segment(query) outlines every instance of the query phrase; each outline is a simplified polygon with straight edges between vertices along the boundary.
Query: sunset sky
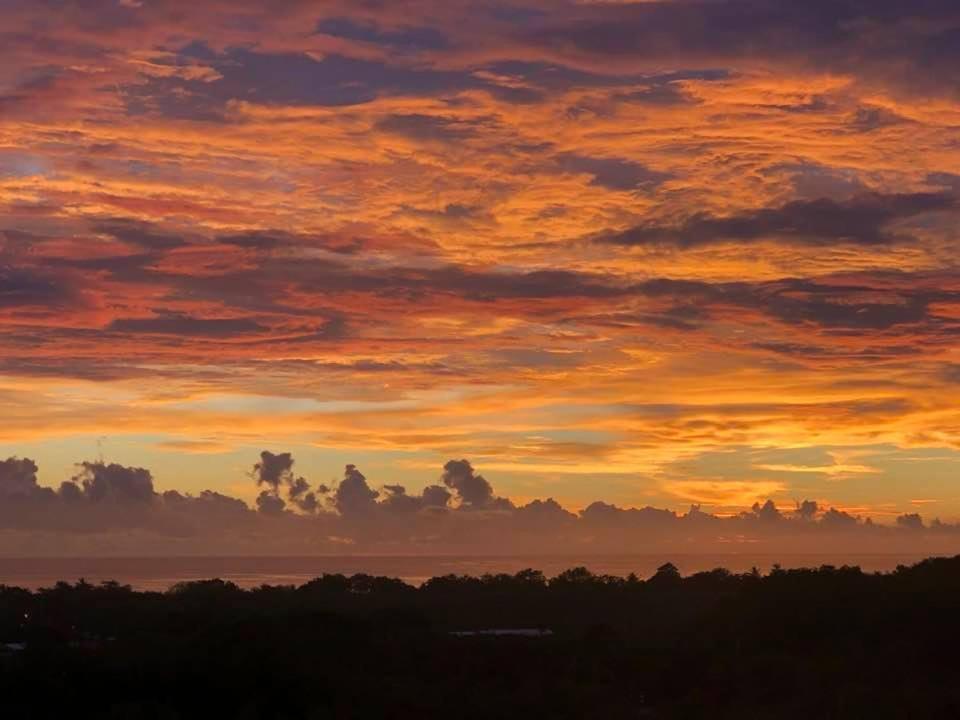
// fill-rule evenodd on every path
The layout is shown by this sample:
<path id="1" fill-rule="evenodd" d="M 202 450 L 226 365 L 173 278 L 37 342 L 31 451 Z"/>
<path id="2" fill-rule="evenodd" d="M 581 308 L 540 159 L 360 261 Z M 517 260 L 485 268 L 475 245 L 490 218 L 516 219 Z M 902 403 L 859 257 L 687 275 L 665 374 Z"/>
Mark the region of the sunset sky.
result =
<path id="1" fill-rule="evenodd" d="M 0 0 L 0 455 L 33 458 L 42 484 L 56 487 L 92 459 L 151 469 L 156 489 L 195 493 L 207 488 L 253 503 L 259 491 L 249 472 L 263 450 L 294 453 L 296 473 L 327 484 L 355 463 L 375 487 L 395 482 L 415 491 L 438 482 L 446 461 L 465 457 L 516 504 L 550 496 L 574 511 L 593 501 L 732 514 L 768 497 L 785 507 L 805 498 L 887 523 L 903 512 L 960 520 L 960 234 L 960 4 L 953 0 L 505 0 L 501 2 L 336 0 Z"/>

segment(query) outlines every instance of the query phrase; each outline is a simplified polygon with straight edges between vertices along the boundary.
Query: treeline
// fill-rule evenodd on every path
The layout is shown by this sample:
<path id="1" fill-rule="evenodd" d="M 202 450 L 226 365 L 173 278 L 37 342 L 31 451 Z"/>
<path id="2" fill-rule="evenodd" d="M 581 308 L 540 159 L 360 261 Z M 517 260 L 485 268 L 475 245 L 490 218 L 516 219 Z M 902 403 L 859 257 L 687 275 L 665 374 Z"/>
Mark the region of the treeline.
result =
<path id="1" fill-rule="evenodd" d="M 960 717 L 960 557 L 929 560 L 885 574 L 867 574 L 852 566 L 733 574 L 721 569 L 683 577 L 669 563 L 647 580 L 598 575 L 579 567 L 549 579 L 533 569 L 510 575 L 437 577 L 417 588 L 386 577 L 326 575 L 301 586 L 265 586 L 247 591 L 220 579 L 180 584 L 163 593 L 134 591 L 117 583 L 60 585 L 34 592 L 0 586 L 0 692 L 13 717 L 175 718 L 515 718 L 539 715 L 558 718 L 711 717 L 749 718 Z M 458 637 L 453 631 L 522 628 L 551 630 L 543 637 Z"/>

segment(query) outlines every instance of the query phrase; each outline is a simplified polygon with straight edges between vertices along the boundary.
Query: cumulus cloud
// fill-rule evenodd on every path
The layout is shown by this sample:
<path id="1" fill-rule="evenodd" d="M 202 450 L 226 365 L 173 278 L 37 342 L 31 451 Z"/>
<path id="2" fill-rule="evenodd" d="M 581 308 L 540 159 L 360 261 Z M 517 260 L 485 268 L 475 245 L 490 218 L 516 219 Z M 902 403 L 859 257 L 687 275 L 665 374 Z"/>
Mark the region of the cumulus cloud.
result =
<path id="1" fill-rule="evenodd" d="M 411 512 L 420 509 L 421 505 L 417 498 L 411 496 L 406 493 L 406 488 L 401 485 L 383 485 L 383 498 L 381 505 L 385 508 L 397 512 Z"/>
<path id="2" fill-rule="evenodd" d="M 37 475 L 38 467 L 32 459 L 11 457 L 0 462 L 0 496 L 9 497 L 30 497 L 39 490 L 37 482 Z"/>
<path id="3" fill-rule="evenodd" d="M 442 479 L 443 483 L 454 492 L 462 508 L 483 510 L 488 509 L 500 510 L 512 508 L 512 504 L 509 500 L 494 496 L 493 489 L 489 482 L 481 475 L 477 474 L 468 460 L 451 460 L 445 464 Z"/>
<path id="4" fill-rule="evenodd" d="M 264 489 L 256 498 L 256 504 L 258 511 L 266 515 L 278 515 L 282 514 L 286 506 L 285 501 L 274 493 Z"/>
<path id="5" fill-rule="evenodd" d="M 10 537 L 57 537 L 62 544 L 73 538 L 124 539 L 123 549 L 132 552 L 145 546 L 162 553 L 172 548 L 197 553 L 215 546 L 222 551 L 335 552 L 346 544 L 371 551 L 401 548 L 408 552 L 593 552 L 611 552 L 641 542 L 645 548 L 671 548 L 679 542 L 706 550 L 726 548 L 732 539 L 779 551 L 898 549 L 941 547 L 960 539 L 960 526 L 935 521 L 927 525 L 917 513 L 902 514 L 893 525 L 878 524 L 838 508 L 823 509 L 815 500 L 800 501 L 794 511 L 782 512 L 770 498 L 736 514 L 710 514 L 694 504 L 686 514 L 654 507 L 626 508 L 598 500 L 576 514 L 551 498 L 518 504 L 497 496 L 491 484 L 466 460 L 452 460 L 443 467 L 443 486 L 429 485 L 419 494 L 410 494 L 402 484 L 386 483 L 377 491 L 355 465 L 348 465 L 337 487 L 318 489 L 329 500 L 310 513 L 292 510 L 280 492 L 301 499 L 306 492 L 293 474 L 293 455 L 265 451 L 255 465 L 254 482 L 262 488 L 253 510 L 240 500 L 208 490 L 192 496 L 172 490 L 156 494 L 149 470 L 99 462 L 82 462 L 75 477 L 54 490 L 36 483 L 37 466 L 31 459 L 11 458 L 0 462 L 0 529 Z"/>
<path id="6" fill-rule="evenodd" d="M 308 514 L 316 512 L 320 506 L 316 492 L 312 491 L 310 483 L 303 476 L 295 476 L 293 470 L 294 460 L 290 452 L 275 454 L 269 451 L 263 451 L 260 455 L 260 461 L 254 464 L 252 473 L 258 486 L 266 485 L 267 489 L 263 490 L 257 498 L 256 504 L 259 510 L 266 514 L 274 515 L 282 513 L 288 501 L 303 512 Z M 286 489 L 286 501 L 280 494 Z"/>
<path id="7" fill-rule="evenodd" d="M 83 462 L 79 464 L 80 471 L 72 479 L 72 483 L 79 483 L 84 498 L 91 502 L 115 502 L 123 504 L 142 504 L 152 502 L 156 496 L 151 472 L 143 468 L 127 467 L 114 463 L 106 464 L 102 462 Z"/>
<path id="8" fill-rule="evenodd" d="M 910 530 L 922 530 L 924 527 L 924 523 L 922 517 L 916 513 L 910 513 L 898 516 L 896 520 L 898 526 Z"/>
<path id="9" fill-rule="evenodd" d="M 453 496 L 446 487 L 434 485 L 426 486 L 419 495 L 410 495 L 403 485 L 387 484 L 382 487 L 382 499 L 379 505 L 385 511 L 392 514 L 398 513 L 402 514 L 419 512 L 425 510 L 441 511 L 447 508 Z"/>
<path id="10" fill-rule="evenodd" d="M 338 485 L 333 494 L 334 506 L 340 513 L 347 517 L 359 515 L 366 515 L 376 507 L 376 499 L 381 494 L 370 488 L 365 477 L 353 464 L 346 466 L 343 478 Z M 389 493 L 394 496 L 397 493 Z"/>
<path id="11" fill-rule="evenodd" d="M 196 496 L 185 495 L 175 490 L 163 492 L 162 497 L 163 505 L 175 511 L 186 513 L 196 516 L 199 521 L 218 526 L 229 520 L 242 520 L 249 512 L 249 508 L 242 500 L 209 490 L 204 490 Z"/>
<path id="12" fill-rule="evenodd" d="M 804 519 L 811 519 L 817 516 L 819 508 L 817 501 L 807 500 L 797 503 L 797 507 L 796 512 L 798 516 Z"/>
<path id="13" fill-rule="evenodd" d="M 565 509 L 553 497 L 545 500 L 535 499 L 524 505 L 517 506 L 515 512 L 518 524 L 528 531 L 550 530 L 561 529 L 565 531 L 572 528 L 577 519 L 577 515 Z"/>
<path id="14" fill-rule="evenodd" d="M 262 451 L 260 457 L 260 461 L 254 464 L 253 472 L 258 485 L 266 484 L 276 491 L 284 481 L 289 483 L 292 478 L 293 459 L 291 453 L 285 453 L 275 454 L 268 451 Z"/>
<path id="15" fill-rule="evenodd" d="M 452 495 L 445 487 L 437 485 L 431 485 L 424 488 L 422 495 L 422 502 L 425 507 L 433 507 L 437 508 L 446 507 L 450 502 Z"/>

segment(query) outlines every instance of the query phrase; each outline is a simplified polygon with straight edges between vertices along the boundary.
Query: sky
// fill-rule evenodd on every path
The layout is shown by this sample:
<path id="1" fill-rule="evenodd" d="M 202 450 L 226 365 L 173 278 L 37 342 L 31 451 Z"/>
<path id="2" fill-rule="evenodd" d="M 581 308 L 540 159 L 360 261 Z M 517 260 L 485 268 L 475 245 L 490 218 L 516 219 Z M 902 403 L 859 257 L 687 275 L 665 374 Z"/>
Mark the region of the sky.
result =
<path id="1" fill-rule="evenodd" d="M 467 459 L 511 508 L 549 497 L 575 514 L 599 500 L 619 508 L 701 509 L 718 517 L 734 516 L 768 500 L 797 513 L 801 501 L 889 525 L 905 514 L 959 520 L 960 276 L 957 272 L 960 171 L 960 8 L 954 0 L 656 0 L 352 1 L 0 0 L 0 458 L 27 458 L 38 468 L 27 486 L 54 489 L 74 477 L 86 493 L 109 467 L 149 470 L 151 499 L 169 491 L 196 498 L 206 489 L 262 511 L 264 492 L 287 514 L 340 513 L 336 491 L 357 467 L 378 504 L 401 485 L 412 498 L 428 487 L 447 488 L 446 508 L 470 505 L 443 467 Z M 263 453 L 292 457 L 318 503 L 304 511 L 288 480 L 258 482 Z M 31 472 L 8 464 L 11 489 Z"/>

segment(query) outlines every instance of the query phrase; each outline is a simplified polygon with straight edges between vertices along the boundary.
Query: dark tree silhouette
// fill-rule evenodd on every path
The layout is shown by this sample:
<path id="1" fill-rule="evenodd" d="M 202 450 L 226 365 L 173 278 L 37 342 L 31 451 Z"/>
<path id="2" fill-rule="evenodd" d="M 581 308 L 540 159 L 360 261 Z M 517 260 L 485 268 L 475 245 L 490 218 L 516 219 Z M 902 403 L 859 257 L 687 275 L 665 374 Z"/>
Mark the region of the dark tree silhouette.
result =
<path id="1" fill-rule="evenodd" d="M 116 583 L 63 583 L 35 592 L 0 586 L 0 685 L 5 717 L 54 718 L 288 718 L 638 718 L 959 717 L 960 667 L 954 653 L 960 639 L 960 558 L 933 559 L 886 574 L 867 574 L 852 566 L 734 574 L 720 568 L 683 578 L 674 564 L 665 562 L 648 580 L 598 575 L 581 566 L 548 579 L 535 570 L 471 577 L 451 575 L 433 578 L 418 588 L 388 577 L 325 575 L 300 586 L 265 586 L 248 590 L 218 579 L 175 584 L 167 593 L 138 592 Z"/>

